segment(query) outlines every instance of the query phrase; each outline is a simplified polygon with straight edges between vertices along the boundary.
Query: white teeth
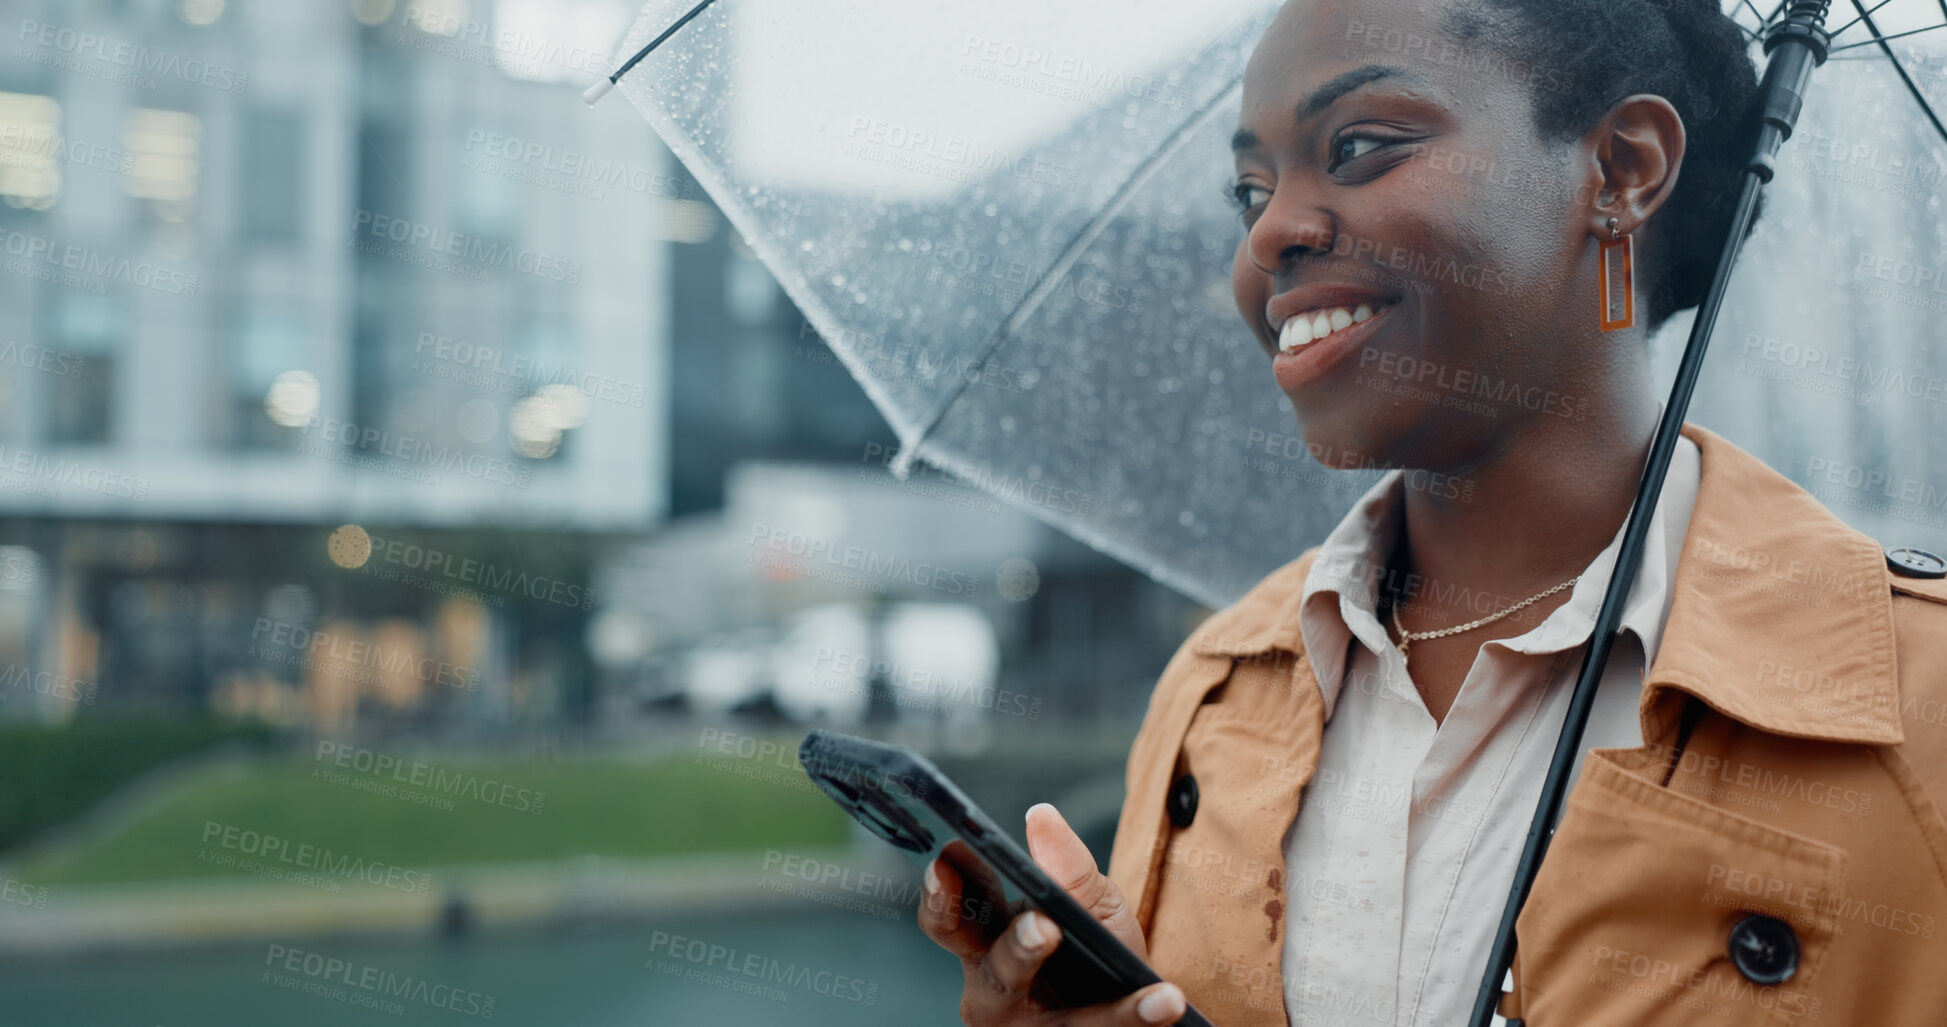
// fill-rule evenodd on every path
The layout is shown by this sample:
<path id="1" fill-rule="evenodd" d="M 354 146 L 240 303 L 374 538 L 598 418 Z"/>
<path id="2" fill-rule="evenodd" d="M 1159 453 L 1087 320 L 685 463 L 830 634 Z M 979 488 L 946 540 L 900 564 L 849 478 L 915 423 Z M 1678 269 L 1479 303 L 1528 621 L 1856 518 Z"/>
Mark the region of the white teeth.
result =
<path id="1" fill-rule="evenodd" d="M 1279 347 L 1281 352 L 1289 352 L 1312 341 L 1311 321 L 1303 318 L 1293 317 L 1286 321 L 1280 333 Z"/>
<path id="2" fill-rule="evenodd" d="M 1371 305 L 1363 303 L 1352 309 L 1341 307 L 1308 312 L 1288 318 L 1280 330 L 1279 339 L 1279 352 L 1290 352 L 1332 333 L 1371 319 L 1376 314 Z"/>

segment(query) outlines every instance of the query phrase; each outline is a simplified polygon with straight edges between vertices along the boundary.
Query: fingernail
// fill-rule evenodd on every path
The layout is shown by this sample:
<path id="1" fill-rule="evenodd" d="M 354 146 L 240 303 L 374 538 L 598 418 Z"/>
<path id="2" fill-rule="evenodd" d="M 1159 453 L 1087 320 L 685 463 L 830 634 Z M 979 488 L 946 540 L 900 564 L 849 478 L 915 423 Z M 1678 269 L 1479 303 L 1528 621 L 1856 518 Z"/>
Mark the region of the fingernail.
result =
<path id="1" fill-rule="evenodd" d="M 1022 915 L 1018 921 L 1017 930 L 1018 940 L 1027 948 L 1031 950 L 1040 948 L 1045 940 L 1044 934 L 1038 926 L 1036 914 L 1030 912 Z"/>
<path id="2" fill-rule="evenodd" d="M 929 894 L 938 894 L 941 889 L 941 884 L 933 863 L 929 862 L 924 866 L 923 879 L 924 887 Z"/>
<path id="3" fill-rule="evenodd" d="M 1181 1017 L 1185 1010 L 1185 1006 L 1182 994 L 1175 986 L 1166 984 L 1140 1001 L 1137 1008 L 1138 1014 L 1144 1021 L 1151 1023 L 1162 1023 L 1171 1022 Z"/>

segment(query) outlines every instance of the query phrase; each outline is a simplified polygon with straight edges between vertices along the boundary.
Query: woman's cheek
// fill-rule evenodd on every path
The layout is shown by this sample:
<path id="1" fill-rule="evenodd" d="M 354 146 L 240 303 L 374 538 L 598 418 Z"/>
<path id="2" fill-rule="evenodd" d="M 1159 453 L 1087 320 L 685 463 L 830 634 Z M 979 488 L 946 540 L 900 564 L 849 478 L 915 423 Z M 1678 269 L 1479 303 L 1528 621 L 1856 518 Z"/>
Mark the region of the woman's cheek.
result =
<path id="1" fill-rule="evenodd" d="M 1250 261 L 1246 240 L 1239 243 L 1234 253 L 1231 273 L 1234 299 L 1238 310 L 1245 323 L 1256 332 L 1259 319 L 1256 313 L 1263 310 L 1268 300 L 1266 276 Z"/>

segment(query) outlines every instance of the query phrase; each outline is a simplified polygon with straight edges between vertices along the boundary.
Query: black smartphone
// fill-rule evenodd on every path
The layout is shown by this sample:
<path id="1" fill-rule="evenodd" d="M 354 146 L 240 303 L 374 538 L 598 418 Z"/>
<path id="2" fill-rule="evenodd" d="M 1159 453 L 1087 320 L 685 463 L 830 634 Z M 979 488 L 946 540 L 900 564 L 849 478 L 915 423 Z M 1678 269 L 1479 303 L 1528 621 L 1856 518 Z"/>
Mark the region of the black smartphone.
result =
<path id="1" fill-rule="evenodd" d="M 922 867 L 942 856 L 959 871 L 968 891 L 962 897 L 962 915 L 981 921 L 993 938 L 1030 905 L 1052 918 L 1062 931 L 1060 944 L 1044 963 L 1035 983 L 1036 997 L 1059 1007 L 1073 1008 L 1113 1001 L 1162 979 L 1041 870 L 1031 858 L 930 761 L 904 747 L 817 729 L 801 742 L 798 759 L 813 782 L 858 821 Z M 1178 1027 L 1213 1027 L 1191 1006 L 1178 1022 Z"/>

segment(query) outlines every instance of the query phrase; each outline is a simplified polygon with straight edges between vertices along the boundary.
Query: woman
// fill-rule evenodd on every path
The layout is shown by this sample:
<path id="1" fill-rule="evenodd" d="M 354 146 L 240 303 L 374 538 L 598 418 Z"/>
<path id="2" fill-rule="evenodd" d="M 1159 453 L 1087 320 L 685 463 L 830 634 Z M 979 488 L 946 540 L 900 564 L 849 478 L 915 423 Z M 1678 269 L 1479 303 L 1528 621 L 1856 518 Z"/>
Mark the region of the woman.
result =
<path id="1" fill-rule="evenodd" d="M 1325 540 L 1199 628 L 1164 672 L 1132 750 L 1115 851 L 1106 877 L 1052 807 L 1030 810 L 1027 835 L 1036 860 L 1167 980 L 1118 1002 L 1082 1010 L 1049 1010 L 1030 985 L 1059 936 L 1046 916 L 1024 913 L 997 939 L 936 910 L 956 909 L 962 881 L 949 864 L 930 867 L 921 926 L 966 965 L 961 1015 L 969 1025 L 1174 1023 L 1187 999 L 1222 1027 L 1317 1023 L 1464 1024 L 1661 409 L 1647 368 L 1646 333 L 1701 300 L 1754 134 L 1755 73 L 1740 34 L 1711 0 L 1290 0 L 1259 43 L 1245 74 L 1234 189 L 1246 230 L 1233 262 L 1235 296 L 1314 452 L 1331 465 L 1396 467 Z M 1947 734 L 1947 589 L 1930 554 L 1882 551 L 1780 475 L 1712 433 L 1687 425 L 1651 525 L 1650 542 L 1601 683 L 1564 819 L 1518 926 L 1518 957 L 1500 1011 L 1531 1026 L 1710 1022 L 1936 1023 L 1947 1002 Z M 1626 244 L 1635 258 L 1625 274 L 1612 258 Z"/>

